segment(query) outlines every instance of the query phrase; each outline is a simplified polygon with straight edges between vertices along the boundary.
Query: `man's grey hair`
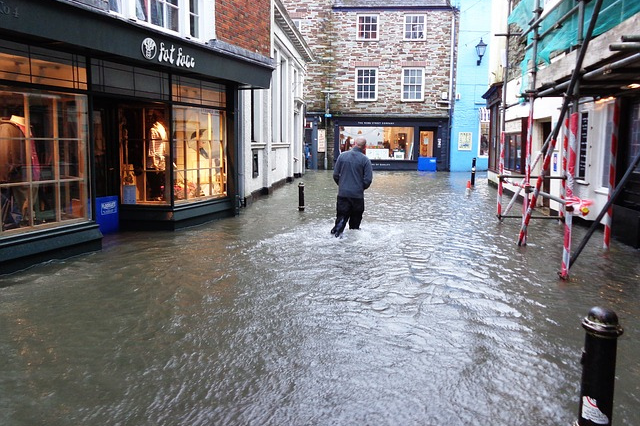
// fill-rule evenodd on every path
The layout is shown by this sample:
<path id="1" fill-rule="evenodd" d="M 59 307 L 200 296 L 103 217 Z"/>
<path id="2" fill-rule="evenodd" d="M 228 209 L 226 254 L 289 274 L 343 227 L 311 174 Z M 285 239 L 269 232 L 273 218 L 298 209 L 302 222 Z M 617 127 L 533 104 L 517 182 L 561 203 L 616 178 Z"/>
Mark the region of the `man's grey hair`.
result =
<path id="1" fill-rule="evenodd" d="M 362 148 L 366 147 L 366 143 L 367 143 L 366 139 L 362 136 L 357 136 L 354 141 L 354 145 L 358 147 L 358 148 Z"/>

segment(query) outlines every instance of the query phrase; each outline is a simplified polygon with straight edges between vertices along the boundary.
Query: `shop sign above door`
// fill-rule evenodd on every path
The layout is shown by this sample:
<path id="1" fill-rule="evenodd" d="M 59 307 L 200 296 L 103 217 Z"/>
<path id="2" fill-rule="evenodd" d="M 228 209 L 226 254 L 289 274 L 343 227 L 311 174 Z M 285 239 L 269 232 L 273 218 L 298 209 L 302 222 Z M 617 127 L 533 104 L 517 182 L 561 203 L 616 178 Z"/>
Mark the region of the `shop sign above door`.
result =
<path id="1" fill-rule="evenodd" d="M 195 68 L 195 58 L 183 53 L 183 49 L 180 47 L 176 48 L 173 44 L 167 45 L 163 42 L 160 42 L 159 47 L 154 39 L 149 37 L 142 40 L 141 49 L 143 57 L 150 61 L 156 59 L 160 63 L 165 62 L 178 67 L 187 68 Z"/>

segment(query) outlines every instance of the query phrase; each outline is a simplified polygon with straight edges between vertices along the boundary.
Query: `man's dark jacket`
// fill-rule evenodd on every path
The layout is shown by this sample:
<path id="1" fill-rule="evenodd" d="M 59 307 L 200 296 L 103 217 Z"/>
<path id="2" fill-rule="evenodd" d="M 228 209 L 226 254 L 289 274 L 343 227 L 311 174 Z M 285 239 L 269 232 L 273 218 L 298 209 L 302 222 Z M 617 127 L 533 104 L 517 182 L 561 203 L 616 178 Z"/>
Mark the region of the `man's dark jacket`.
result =
<path id="1" fill-rule="evenodd" d="M 359 198 L 364 198 L 364 191 L 371 185 L 373 177 L 371 161 L 357 146 L 348 151 L 343 152 L 339 155 L 334 168 L 333 175 L 333 179 L 339 185 L 338 197 Z"/>

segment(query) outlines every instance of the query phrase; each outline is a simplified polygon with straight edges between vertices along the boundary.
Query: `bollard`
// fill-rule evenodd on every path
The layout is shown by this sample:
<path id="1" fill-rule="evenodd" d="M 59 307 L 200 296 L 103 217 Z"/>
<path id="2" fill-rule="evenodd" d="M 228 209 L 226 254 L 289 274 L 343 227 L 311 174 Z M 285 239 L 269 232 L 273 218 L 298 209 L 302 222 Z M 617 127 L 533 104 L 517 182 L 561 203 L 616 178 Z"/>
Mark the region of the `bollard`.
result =
<path id="1" fill-rule="evenodd" d="M 471 186 L 474 187 L 475 187 L 475 182 L 476 164 L 476 158 L 475 156 L 472 160 L 471 179 Z"/>
<path id="2" fill-rule="evenodd" d="M 583 367 L 578 421 L 574 426 L 584 426 L 601 425 L 610 426 L 612 422 L 615 369 L 617 345 L 617 339 L 624 331 L 619 324 L 617 315 L 611 310 L 599 307 L 593 307 L 586 318 L 582 322 L 582 326 L 586 331 L 585 342 L 581 362 Z"/>
<path id="3" fill-rule="evenodd" d="M 298 186 L 298 193 L 299 197 L 298 210 L 300 211 L 304 211 L 305 208 L 304 203 L 304 183 L 302 182 L 300 182 Z"/>

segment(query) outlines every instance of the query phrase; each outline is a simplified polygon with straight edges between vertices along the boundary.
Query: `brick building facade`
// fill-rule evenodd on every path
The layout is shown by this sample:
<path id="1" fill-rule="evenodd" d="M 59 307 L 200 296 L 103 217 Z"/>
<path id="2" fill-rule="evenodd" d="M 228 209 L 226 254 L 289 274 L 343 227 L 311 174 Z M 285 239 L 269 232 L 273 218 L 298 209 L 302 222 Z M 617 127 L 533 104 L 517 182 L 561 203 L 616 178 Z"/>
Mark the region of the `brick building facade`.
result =
<path id="1" fill-rule="evenodd" d="M 377 169 L 415 169 L 420 156 L 436 158 L 439 169 L 449 169 L 448 146 L 451 105 L 451 94 L 455 92 L 454 64 L 456 51 L 455 44 L 458 25 L 458 11 L 446 0 L 413 1 L 319 0 L 285 1 L 288 10 L 313 49 L 317 60 L 309 66 L 305 97 L 307 104 L 308 136 L 314 147 L 317 138 L 319 167 L 331 167 L 339 150 L 348 149 L 351 140 L 358 134 L 364 134 L 368 141 L 368 153 Z M 323 145 L 327 153 L 323 157 Z"/>

